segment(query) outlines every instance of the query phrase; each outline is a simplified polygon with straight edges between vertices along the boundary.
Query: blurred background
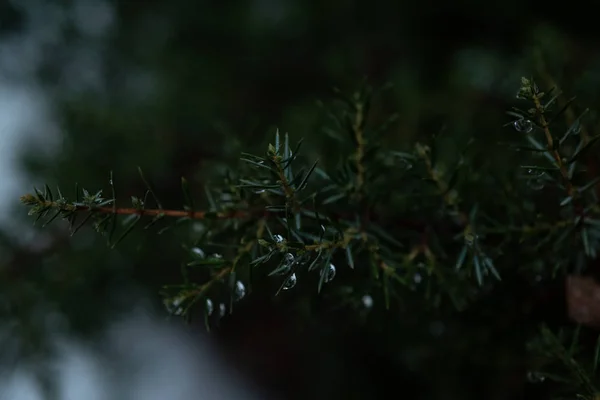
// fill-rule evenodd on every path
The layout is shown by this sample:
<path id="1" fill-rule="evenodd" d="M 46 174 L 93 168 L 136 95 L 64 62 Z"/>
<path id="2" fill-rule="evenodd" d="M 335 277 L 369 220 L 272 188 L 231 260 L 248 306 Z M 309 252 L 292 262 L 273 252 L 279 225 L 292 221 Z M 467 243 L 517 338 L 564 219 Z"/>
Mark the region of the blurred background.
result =
<path id="1" fill-rule="evenodd" d="M 387 139 L 399 149 L 446 126 L 455 136 L 502 138 L 504 113 L 514 99 L 521 76 L 541 75 L 547 84 L 554 80 L 592 109 L 600 109 L 598 39 L 590 13 L 570 2 L 568 10 L 512 0 L 497 3 L 428 1 L 274 0 L 69 0 L 0 0 L 0 303 L 0 399 L 229 399 L 262 398 L 359 399 L 409 395 L 413 398 L 516 398 L 524 390 L 518 365 L 482 368 L 478 357 L 514 350 L 521 328 L 512 326 L 510 335 L 480 336 L 478 342 L 460 343 L 461 330 L 452 330 L 433 315 L 423 319 L 417 308 L 396 319 L 385 313 L 371 297 L 342 311 L 325 298 L 319 309 L 309 306 L 310 289 L 274 300 L 273 293 L 252 293 L 208 335 L 203 325 L 188 327 L 167 317 L 157 293 L 162 284 L 180 282 L 181 243 L 190 227 L 162 235 L 138 229 L 113 251 L 92 229 L 84 228 L 71 238 L 66 222 L 56 222 L 40 230 L 17 198 L 46 183 L 73 199 L 76 183 L 92 192 L 108 188 L 109 173 L 112 169 L 118 197 L 141 196 L 145 189 L 136 169 L 141 166 L 166 208 L 182 208 L 181 176 L 188 178 L 197 196 L 229 166 L 235 167 L 240 151 L 262 153 L 277 128 L 305 141 L 308 157 L 336 153 L 332 142 L 320 129 L 325 116 L 317 101 L 330 102 L 333 86 L 351 92 L 365 79 L 376 88 L 390 82 L 394 87 L 375 102 L 373 115 L 400 114 Z"/>

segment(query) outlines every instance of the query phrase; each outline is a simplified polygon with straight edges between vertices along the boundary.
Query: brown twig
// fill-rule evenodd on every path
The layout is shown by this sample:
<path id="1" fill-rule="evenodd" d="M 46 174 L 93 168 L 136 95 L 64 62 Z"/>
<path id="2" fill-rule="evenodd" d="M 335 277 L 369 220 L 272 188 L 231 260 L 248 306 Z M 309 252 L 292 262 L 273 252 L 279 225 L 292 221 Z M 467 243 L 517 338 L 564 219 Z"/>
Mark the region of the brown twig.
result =
<path id="1" fill-rule="evenodd" d="M 67 211 L 85 211 L 102 213 L 107 214 L 130 215 L 149 216 L 157 216 L 162 215 L 168 217 L 187 217 L 193 219 L 203 219 L 210 218 L 225 219 L 242 218 L 255 215 L 247 210 L 233 210 L 221 212 L 196 211 L 176 210 L 158 209 L 126 208 L 99 207 L 77 204 L 64 204 L 54 201 L 43 201 L 35 200 L 35 196 L 29 194 L 21 197 L 21 201 L 27 204 L 31 204 L 41 209 L 55 209 Z"/>
<path id="2" fill-rule="evenodd" d="M 357 171 L 356 191 L 360 193 L 364 185 L 366 177 L 366 171 L 363 162 L 365 154 L 365 148 L 366 144 L 362 127 L 364 122 L 363 107 L 363 103 L 356 103 L 356 111 L 355 120 L 353 124 L 353 128 L 355 139 L 357 143 L 357 147 L 355 155 L 355 159 Z"/>
<path id="3" fill-rule="evenodd" d="M 569 196 L 573 196 L 575 192 L 574 188 L 569 178 L 567 169 L 559 152 L 555 149 L 554 140 L 551 134 L 548 121 L 546 120 L 544 107 L 541 103 L 540 98 L 537 94 L 533 94 L 532 98 L 534 103 L 535 108 L 539 115 L 540 123 L 546 138 L 548 151 L 552 154 L 560 171 L 562 178 Z"/>

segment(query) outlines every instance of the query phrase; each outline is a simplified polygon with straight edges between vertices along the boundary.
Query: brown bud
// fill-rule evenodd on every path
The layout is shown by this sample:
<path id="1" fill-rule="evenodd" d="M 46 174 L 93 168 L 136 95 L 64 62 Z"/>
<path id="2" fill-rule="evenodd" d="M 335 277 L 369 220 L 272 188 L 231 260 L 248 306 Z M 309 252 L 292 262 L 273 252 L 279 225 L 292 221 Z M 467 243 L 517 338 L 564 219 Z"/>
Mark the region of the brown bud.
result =
<path id="1" fill-rule="evenodd" d="M 566 298 L 569 317 L 576 322 L 587 326 L 600 328 L 600 285 L 595 281 L 593 277 L 588 277 L 576 275 L 569 275 L 566 280 Z"/>

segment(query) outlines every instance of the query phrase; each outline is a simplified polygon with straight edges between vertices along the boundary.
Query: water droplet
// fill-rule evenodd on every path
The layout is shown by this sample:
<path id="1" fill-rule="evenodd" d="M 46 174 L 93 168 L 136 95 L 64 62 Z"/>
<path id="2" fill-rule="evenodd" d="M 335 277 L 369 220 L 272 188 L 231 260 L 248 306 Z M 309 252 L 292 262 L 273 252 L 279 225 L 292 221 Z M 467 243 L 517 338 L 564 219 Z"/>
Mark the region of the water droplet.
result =
<path id="1" fill-rule="evenodd" d="M 334 278 L 336 274 L 336 269 L 334 265 L 332 264 L 331 264 L 327 267 L 329 268 L 323 269 L 321 271 L 321 276 L 324 272 L 326 274 L 324 278 L 324 282 L 326 283 L 331 282 Z"/>
<path id="2" fill-rule="evenodd" d="M 183 297 L 181 296 L 174 298 L 172 302 L 172 305 L 176 307 L 180 305 L 183 301 Z"/>
<path id="3" fill-rule="evenodd" d="M 293 288 L 296 284 L 297 282 L 297 278 L 295 273 L 293 273 L 285 282 L 282 289 L 284 290 L 288 290 Z"/>
<path id="4" fill-rule="evenodd" d="M 200 258 L 205 258 L 205 254 L 203 250 L 197 247 L 195 247 L 191 249 L 192 254 Z"/>
<path id="5" fill-rule="evenodd" d="M 223 257 L 222 255 L 218 253 L 215 253 L 211 255 L 211 258 L 222 259 Z"/>
<path id="6" fill-rule="evenodd" d="M 284 256 L 284 263 L 291 266 L 294 263 L 295 259 L 294 255 L 290 253 L 286 253 Z"/>
<path id="7" fill-rule="evenodd" d="M 254 193 L 257 194 L 261 194 L 265 192 L 267 190 L 263 189 L 258 189 L 260 190 L 255 190 Z"/>
<path id="8" fill-rule="evenodd" d="M 416 273 L 413 278 L 414 282 L 418 284 L 419 283 L 422 281 L 422 276 L 418 273 Z"/>
<path id="9" fill-rule="evenodd" d="M 205 303 L 206 308 L 206 312 L 208 316 L 211 316 L 214 310 L 214 308 L 212 300 L 207 298 L 206 301 L 206 305 Z"/>
<path id="10" fill-rule="evenodd" d="M 220 317 L 224 317 L 226 313 L 226 305 L 224 303 L 220 303 L 219 306 L 219 315 Z"/>
<path id="11" fill-rule="evenodd" d="M 528 371 L 527 374 L 527 378 L 529 382 L 534 383 L 540 383 L 544 381 L 545 379 L 545 375 L 544 377 L 541 373 L 534 371 Z"/>
<path id="12" fill-rule="evenodd" d="M 173 315 L 182 315 L 183 313 L 183 307 L 180 307 L 184 300 L 184 296 L 178 296 L 173 298 L 167 299 L 163 302 L 168 312 Z"/>
<path id="13" fill-rule="evenodd" d="M 515 130 L 520 131 L 518 132 L 528 133 L 532 131 L 533 129 L 533 124 L 530 120 L 524 119 L 520 119 L 515 121 L 514 121 L 513 125 L 514 125 Z"/>
<path id="14" fill-rule="evenodd" d="M 364 307 L 368 309 L 372 308 L 374 302 L 371 296 L 369 295 L 364 295 L 362 298 L 362 303 Z"/>
<path id="15" fill-rule="evenodd" d="M 283 258 L 281 266 L 279 272 L 276 273 L 276 275 L 288 275 L 292 267 L 295 262 L 295 257 L 290 253 L 286 253 Z"/>
<path id="16" fill-rule="evenodd" d="M 282 236 L 278 234 L 277 234 L 273 236 L 276 243 L 282 243 L 284 240 L 283 236 Z"/>
<path id="17" fill-rule="evenodd" d="M 246 294 L 246 290 L 245 286 L 242 281 L 237 281 L 235 286 L 234 291 L 235 300 L 238 301 L 242 299 Z"/>

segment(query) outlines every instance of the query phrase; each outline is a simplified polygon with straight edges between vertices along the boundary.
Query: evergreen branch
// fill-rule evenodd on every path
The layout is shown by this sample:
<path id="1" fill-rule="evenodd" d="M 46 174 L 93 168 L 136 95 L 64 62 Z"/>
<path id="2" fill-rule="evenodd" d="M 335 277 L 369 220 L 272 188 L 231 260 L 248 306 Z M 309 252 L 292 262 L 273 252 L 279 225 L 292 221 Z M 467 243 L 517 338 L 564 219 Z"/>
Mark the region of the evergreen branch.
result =
<path id="1" fill-rule="evenodd" d="M 542 95 L 535 90 L 531 90 L 531 97 L 538 115 L 541 127 L 545 135 L 548 150 L 552 155 L 558 167 L 567 191 L 567 194 L 571 197 L 575 196 L 576 193 L 573 186 L 568 172 L 561 156 L 559 152 L 557 144 L 555 143 L 551 133 L 549 123 L 545 116 L 545 109 L 541 102 Z"/>
<path id="2" fill-rule="evenodd" d="M 226 277 L 231 274 L 233 270 L 233 266 L 223 268 L 208 281 L 196 288 L 182 291 L 176 296 L 182 302 L 187 302 L 187 306 L 182 310 L 182 314 L 186 316 L 189 311 L 197 302 L 199 300 L 206 295 L 210 288 L 211 289 L 213 285 L 222 280 Z M 191 301 L 188 299 L 192 299 Z"/>
<path id="3" fill-rule="evenodd" d="M 199 220 L 206 219 L 223 219 L 246 218 L 252 216 L 252 213 L 244 210 L 232 210 L 220 212 L 204 211 L 192 211 L 178 210 L 158 209 L 126 208 L 98 207 L 89 205 L 70 203 L 64 203 L 57 201 L 40 201 L 34 196 L 30 194 L 26 194 L 21 197 L 21 202 L 28 205 L 33 205 L 38 209 L 46 210 L 49 209 L 54 209 L 65 212 L 84 211 L 107 214 L 127 215 L 148 216 L 161 216 L 177 218 L 187 218 Z"/>
<path id="4" fill-rule="evenodd" d="M 533 129 L 532 118 L 537 117 L 547 142 L 545 146 L 528 135 L 532 146 L 516 148 L 542 155 L 557 167 L 526 165 L 527 170 L 560 172 L 570 200 L 558 200 L 548 212 L 535 201 L 528 201 L 508 183 L 502 189 L 491 179 L 481 179 L 481 175 L 490 172 L 497 178 L 494 170 L 463 179 L 457 173 L 466 153 L 461 154 L 456 169 L 446 171 L 439 165 L 435 141 L 430 147 L 417 142 L 410 154 L 383 150 L 374 133 L 365 131 L 369 102 L 362 91 L 345 100 L 342 116 L 334 120 L 347 135 L 345 139 L 332 130 L 338 140 L 352 142 L 341 168 L 325 172 L 316 167 L 316 162 L 297 167 L 302 140 L 292 150 L 287 133 L 282 144 L 278 132 L 264 155 L 241 154 L 246 169 L 227 173 L 220 187 L 205 188 L 210 211 L 196 211 L 191 191 L 185 178 L 180 182 L 185 198 L 184 210 L 164 210 L 148 181 L 139 171 L 147 190 L 143 198 L 132 197 L 132 207 L 117 208 L 111 174 L 112 199 L 104 199 L 99 195 L 77 190 L 76 202 L 68 202 L 60 193 L 56 199 L 49 188 L 22 196 L 21 201 L 31 207 L 30 213 L 40 219 L 48 215 L 51 221 L 60 216 L 69 221 L 74 234 L 91 217 L 98 231 L 111 221 L 114 227 L 117 215 L 125 215 L 127 224 L 119 239 L 128 234 L 143 216 L 154 217 L 147 228 L 164 217 L 178 217 L 178 221 L 207 220 L 190 238 L 194 246 L 182 245 L 194 259 L 182 265 L 183 284 L 170 286 L 178 290 L 176 302 L 186 301 L 185 314 L 200 299 L 206 299 L 206 319 L 212 314 L 212 298 L 225 310 L 225 297 L 232 303 L 242 298 L 246 287 L 259 275 L 280 279 L 278 291 L 291 289 L 304 274 L 319 272 L 317 294 L 334 277 L 336 263 L 346 261 L 348 269 L 357 269 L 359 279 L 354 288 L 339 295 L 349 304 L 351 296 L 381 289 L 387 309 L 395 299 L 400 305 L 406 292 L 423 293 L 425 305 L 439 307 L 442 296 L 449 296 L 457 310 L 461 311 L 486 294 L 502 292 L 510 278 L 567 271 L 574 266 L 583 269 L 600 247 L 600 218 L 583 220 L 582 215 L 572 215 L 572 207 L 563 207 L 575 199 L 576 195 L 590 192 L 600 179 L 594 178 L 578 187 L 580 181 L 573 177 L 576 159 L 589 149 L 585 143 L 579 145 L 568 162 L 560 152 L 564 143 L 570 144 L 573 126 L 559 139 L 552 136 L 547 108 L 557 97 L 542 105 L 542 95 L 533 81 L 523 80 L 519 93 L 532 101 L 534 109 L 510 113 L 521 123 L 517 130 L 528 133 Z M 574 390 L 595 391 L 595 382 L 564 348 L 552 353 L 552 359 L 566 365 L 577 380 Z M 478 185 L 484 190 L 495 190 L 516 204 L 493 200 L 485 203 L 489 196 L 468 196 L 474 203 L 465 207 L 458 194 L 468 195 Z M 390 193 L 390 179 L 404 180 L 408 193 Z M 552 253 L 540 256 L 539 248 L 557 236 Z M 417 158 L 425 172 L 406 173 Z M 542 238 L 534 246 L 522 245 L 523 239 Z M 419 187 L 422 178 L 434 183 L 434 188 Z M 584 210 L 591 214 L 600 212 L 596 203 Z M 146 199 L 151 196 L 158 208 L 147 208 Z M 205 257 L 204 252 L 214 250 L 224 253 Z M 262 266 L 268 269 L 264 274 L 254 274 Z M 572 235 L 576 226 L 582 228 L 579 236 Z M 87 217 L 75 224 L 79 212 Z M 499 270 L 508 277 L 501 284 Z M 573 246 L 573 242 L 580 239 L 583 246 Z M 556 216 L 556 206 L 560 206 L 562 215 Z M 507 249 L 518 252 L 513 256 L 508 254 Z M 528 293 L 523 303 L 531 303 Z M 335 289 L 326 295 L 338 295 Z"/>
<path id="5" fill-rule="evenodd" d="M 483 227 L 479 229 L 480 233 L 491 234 L 499 234 L 512 232 L 513 233 L 522 233 L 527 234 L 544 232 L 549 231 L 556 231 L 573 225 L 577 222 L 573 220 L 562 220 L 555 223 L 538 223 L 533 225 L 511 226 L 501 227 L 499 228 Z"/>
<path id="6" fill-rule="evenodd" d="M 537 48 L 534 55 L 537 63 L 538 73 L 544 78 L 546 87 L 554 88 L 554 92 L 560 93 L 560 88 L 548 71 L 542 52 Z M 573 106 L 571 102 L 566 103 L 558 93 L 557 96 L 557 102 L 560 109 L 564 109 L 565 119 L 568 126 L 572 126 L 577 120 Z M 584 144 L 590 141 L 590 135 L 586 126 L 582 124 L 580 130 L 580 134 Z M 546 104 L 544 108 L 548 109 L 548 104 Z"/>
<path id="7" fill-rule="evenodd" d="M 542 326 L 542 334 L 546 341 L 552 355 L 562 362 L 576 380 L 585 390 L 588 394 L 595 397 L 600 393 L 596 387 L 590 375 L 573 356 L 572 352 L 568 350 L 556 335 L 546 326 Z"/>
<path id="8" fill-rule="evenodd" d="M 291 203 L 293 209 L 297 209 L 297 203 L 295 197 L 295 191 L 291 184 L 288 180 L 285 174 L 285 169 L 282 164 L 282 157 L 278 155 L 274 155 L 272 159 L 276 166 L 279 179 L 278 183 L 280 184 L 285 194 L 287 201 Z"/>
<path id="9" fill-rule="evenodd" d="M 363 162 L 365 155 L 366 140 L 364 137 L 364 129 L 363 129 L 365 121 L 364 110 L 364 105 L 359 99 L 355 103 L 355 115 L 352 127 L 355 140 L 357 145 L 356 148 L 356 152 L 354 156 L 357 170 L 356 185 L 356 192 L 361 194 L 365 182 L 366 170 Z"/>
<path id="10" fill-rule="evenodd" d="M 456 210 L 457 206 L 455 197 L 451 196 L 449 189 L 450 186 L 443 180 L 439 171 L 434 168 L 429 154 L 430 148 L 417 142 L 416 147 L 417 154 L 421 157 L 425 164 L 426 170 L 430 179 L 436 184 L 440 193 L 443 197 L 444 202 L 449 206 Z M 463 217 L 467 214 L 461 214 Z"/>

